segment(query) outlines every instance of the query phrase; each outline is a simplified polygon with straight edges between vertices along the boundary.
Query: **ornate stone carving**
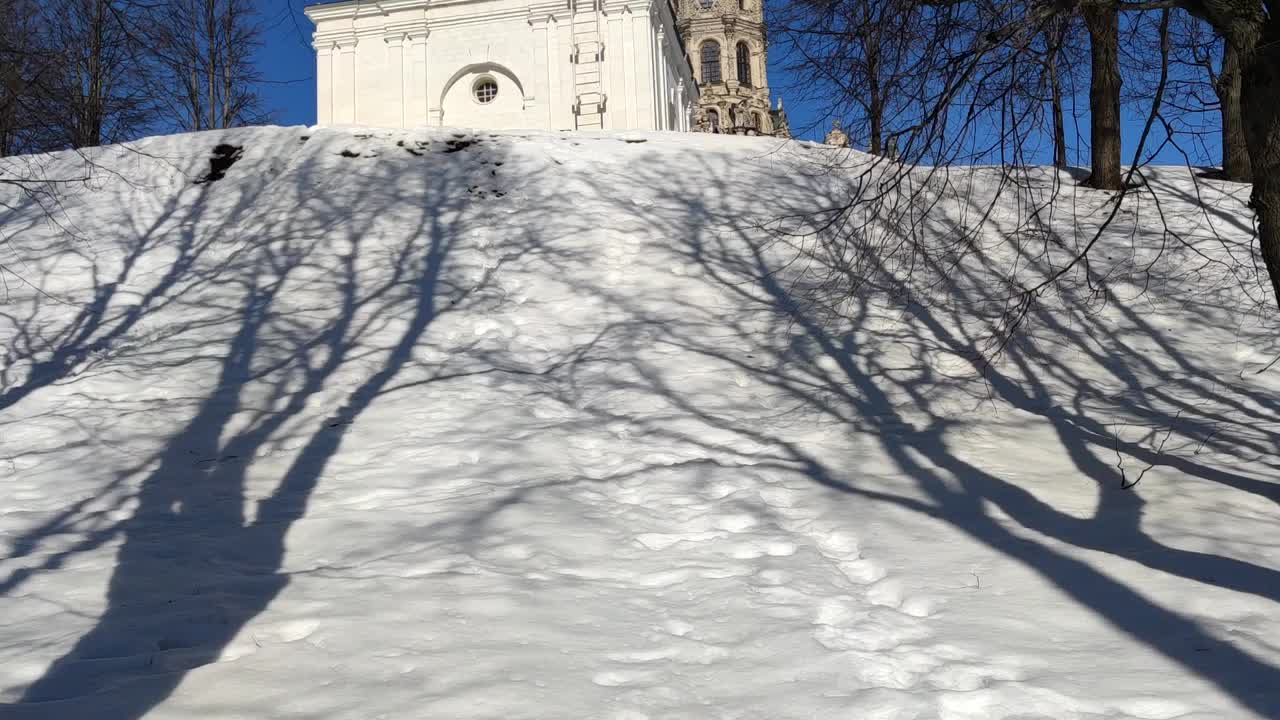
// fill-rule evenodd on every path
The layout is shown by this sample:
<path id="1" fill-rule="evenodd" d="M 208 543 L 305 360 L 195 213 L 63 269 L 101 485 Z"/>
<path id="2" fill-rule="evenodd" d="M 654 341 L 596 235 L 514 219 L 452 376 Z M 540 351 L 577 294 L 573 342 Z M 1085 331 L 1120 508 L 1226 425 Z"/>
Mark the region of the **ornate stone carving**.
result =
<path id="1" fill-rule="evenodd" d="M 691 57 L 699 90 L 696 100 L 698 111 L 694 113 L 694 125 L 698 130 L 742 134 L 786 134 L 785 123 L 779 111 L 772 111 L 767 79 L 767 45 L 762 3 L 758 0 L 679 0 L 677 7 L 677 24 L 685 50 Z M 714 78 L 714 68 L 709 68 L 702 52 L 708 41 L 714 41 L 719 46 L 719 81 L 704 82 L 704 73 Z M 739 44 L 743 45 L 746 62 L 745 75 L 739 72 Z M 719 122 L 711 123 L 708 113 L 714 110 Z"/>

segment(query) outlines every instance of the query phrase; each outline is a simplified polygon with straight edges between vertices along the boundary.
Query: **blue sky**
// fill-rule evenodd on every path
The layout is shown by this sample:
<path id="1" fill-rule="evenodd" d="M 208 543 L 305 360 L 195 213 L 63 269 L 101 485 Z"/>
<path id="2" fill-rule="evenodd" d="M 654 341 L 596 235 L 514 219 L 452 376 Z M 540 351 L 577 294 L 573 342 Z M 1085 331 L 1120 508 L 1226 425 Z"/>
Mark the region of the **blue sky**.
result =
<path id="1" fill-rule="evenodd" d="M 265 107 L 270 111 L 272 122 L 285 125 L 315 123 L 315 63 L 310 37 L 313 27 L 301 10 L 305 5 L 312 4 L 303 0 L 259 0 L 266 31 L 258 62 L 266 82 L 262 90 Z M 798 82 L 778 61 L 777 57 L 770 57 L 769 80 L 775 97 L 783 96 L 793 128 L 816 127 L 800 136 L 806 139 L 820 139 L 821 129 L 829 126 L 829 120 L 816 108 L 788 97 L 787 88 Z M 1145 120 L 1141 108 L 1127 107 L 1123 131 L 1125 164 L 1129 162 Z M 1199 147 L 1189 138 L 1178 138 L 1195 163 L 1217 162 L 1219 151 L 1215 141 L 1207 148 Z M 1087 145 L 1073 138 L 1068 146 L 1071 164 L 1088 165 Z M 1159 164 L 1184 164 L 1183 155 L 1172 146 L 1165 146 L 1153 161 Z M 1068 135 L 1073 134 L 1073 126 L 1088 134 L 1088 115 L 1080 113 L 1074 122 L 1068 117 Z M 1166 137 L 1158 129 L 1148 143 L 1148 149 L 1155 149 Z M 1042 156 L 1033 159 L 1038 162 L 1049 161 L 1047 143 Z"/>
<path id="2" fill-rule="evenodd" d="M 309 41 L 313 27 L 301 10 L 307 4 L 301 0 L 259 0 L 259 5 L 266 28 L 263 47 L 258 54 L 258 65 L 267 83 L 262 90 L 265 106 L 271 113 L 273 122 L 284 125 L 300 124 L 313 125 L 316 119 L 315 76 L 315 57 Z"/>

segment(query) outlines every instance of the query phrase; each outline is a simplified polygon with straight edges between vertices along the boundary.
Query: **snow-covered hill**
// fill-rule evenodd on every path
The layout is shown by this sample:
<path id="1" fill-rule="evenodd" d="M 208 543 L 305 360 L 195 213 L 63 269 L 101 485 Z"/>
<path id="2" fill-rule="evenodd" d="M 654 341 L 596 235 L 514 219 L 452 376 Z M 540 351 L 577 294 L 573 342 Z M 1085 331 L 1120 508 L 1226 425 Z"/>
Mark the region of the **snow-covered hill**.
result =
<path id="1" fill-rule="evenodd" d="M 1277 351 L 1274 320 L 1249 314 L 1238 266 L 1219 262 L 1249 243 L 1240 187 L 1206 184 L 1175 168 L 1151 174 L 1157 194 L 1118 216 L 1094 279 L 1109 282 L 1108 301 L 1050 303 L 986 372 L 973 351 L 1000 302 L 996 272 L 977 258 L 937 272 L 930 290 L 864 295 L 834 308 L 812 302 L 826 288 L 777 232 L 845 197 L 863 175 L 817 146 L 752 138 L 261 128 L 160 138 L 90 152 L 90 179 L 60 187 L 57 202 L 1 189 L 0 532 L 0 718 L 326 718 L 1024 720 L 1280 718 L 1280 382 L 1262 369 Z M 942 187 L 942 213 L 920 224 L 935 236 L 1010 219 L 1012 205 L 981 219 L 960 202 L 991 191 L 998 172 L 976 169 Z M 1082 243 L 1106 196 L 1065 185 L 1055 210 L 1062 236 Z M 70 153 L 28 160 L 46 177 L 78 177 L 85 159 Z M 1156 232 L 1152 217 L 1165 217 L 1178 235 Z"/>

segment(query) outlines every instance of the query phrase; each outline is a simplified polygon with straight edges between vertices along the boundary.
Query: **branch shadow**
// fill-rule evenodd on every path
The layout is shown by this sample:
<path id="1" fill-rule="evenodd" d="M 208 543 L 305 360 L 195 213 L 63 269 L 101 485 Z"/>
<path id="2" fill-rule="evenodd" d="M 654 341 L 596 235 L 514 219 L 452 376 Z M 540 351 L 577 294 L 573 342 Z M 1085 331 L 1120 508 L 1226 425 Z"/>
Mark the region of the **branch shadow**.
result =
<path id="1" fill-rule="evenodd" d="M 465 190 L 484 183 L 489 167 L 435 150 L 364 157 L 339 154 L 353 139 L 338 132 L 315 136 L 287 170 L 261 191 L 251 228 L 238 213 L 214 230 L 200 220 L 198 203 L 181 206 L 192 213 L 181 225 L 208 232 L 212 243 L 222 231 L 243 230 L 243 244 L 207 280 L 219 284 L 218 298 L 235 300 L 194 340 L 214 362 L 213 383 L 193 411 L 156 454 L 136 467 L 136 506 L 126 519 L 83 540 L 69 552 L 83 551 L 118 536 L 120 542 L 103 613 L 66 654 L 26 689 L 19 702 L 0 711 L 4 717 L 69 717 L 78 713 L 129 720 L 143 717 L 175 690 L 189 671 L 235 653 L 235 636 L 290 584 L 283 567 L 290 527 L 305 516 L 313 491 L 340 450 L 346 433 L 378 399 L 409 385 L 424 393 L 432 382 L 449 380 L 443 362 L 425 365 L 414 353 L 432 344 L 432 327 L 451 312 L 482 312 L 493 296 L 486 289 L 493 268 L 479 269 L 470 254 L 458 251 L 469 230 L 484 223 Z M 128 317 L 104 329 L 99 314 L 79 321 L 55 364 L 18 392 L 15 402 L 70 365 L 104 333 L 116 333 Z M 269 494 L 256 498 L 248 493 L 255 463 L 269 454 L 289 457 Z M 20 553 L 83 513 L 74 507 L 14 543 Z M 539 237 L 527 233 L 503 245 L 503 262 L 538 251 Z M 502 164 L 503 145 L 477 142 L 468 152 Z M 58 568 L 65 554 L 45 562 L 46 569 Z M 215 193 L 227 181 L 203 186 Z M 10 590 L 27 576 L 8 579 Z"/>
<path id="2" fill-rule="evenodd" d="M 1073 297 L 1032 310 L 1036 329 L 1005 343 L 1000 362 L 988 362 L 984 350 L 1016 288 L 996 282 L 1009 260 L 974 240 L 990 226 L 1006 238 L 990 198 L 960 197 L 967 211 L 939 212 L 939 198 L 913 195 L 889 223 L 871 201 L 850 203 L 828 182 L 790 176 L 797 187 L 774 187 L 780 196 L 810 196 L 811 245 L 794 241 L 804 232 L 779 232 L 776 208 L 753 212 L 731 202 L 737 181 L 719 165 L 707 161 L 680 176 L 697 178 L 697 188 L 667 176 L 651 179 L 669 213 L 652 215 L 674 244 L 673 252 L 697 267 L 738 308 L 717 318 L 726 336 L 749 347 L 746 352 L 674 324 L 662 325 L 661 341 L 746 374 L 788 399 L 796 411 L 845 427 L 847 435 L 868 438 L 912 485 L 912 493 L 895 493 L 859 484 L 850 468 L 832 467 L 798 442 L 768 430 L 770 423 L 709 407 L 664 378 L 668 370 L 613 356 L 643 378 L 648 392 L 718 430 L 732 431 L 769 449 L 769 454 L 822 486 L 936 518 L 1039 575 L 1117 629 L 1220 688 L 1242 706 L 1268 718 L 1280 712 L 1280 668 L 1054 544 L 1106 553 L 1165 574 L 1280 602 L 1280 569 L 1221 553 L 1187 550 L 1162 544 L 1143 529 L 1145 501 L 1140 490 L 1124 489 L 1115 455 L 1276 502 L 1280 484 L 1255 472 L 1277 448 L 1280 415 L 1275 394 L 1233 379 L 1185 353 L 1135 305 L 1143 300 L 1108 294 L 1105 311 Z M 1093 516 L 1081 518 L 1057 509 L 995 470 L 968 459 L 964 444 L 976 421 L 956 412 L 956 396 L 1046 423 L 1080 477 L 1093 484 L 1098 500 Z M 1205 325 L 1229 323 L 1237 309 L 1228 290 L 1215 297 L 1195 297 Z M 1121 440 L 1113 428 L 1118 419 L 1174 436 L 1178 451 L 1147 441 Z M 621 293 L 603 292 L 641 326 L 659 322 L 642 303 Z M 1161 276 L 1147 292 L 1177 300 L 1177 277 Z M 959 360 L 963 373 L 941 373 L 935 361 L 940 353 Z M 1232 452 L 1259 458 L 1248 468 L 1233 467 Z M 903 249 L 896 266 L 884 265 L 878 253 Z M 921 227 L 936 235 L 938 247 L 922 247 Z M 833 283 L 850 291 L 832 302 L 825 298 Z M 840 208 L 838 223 L 811 208 Z M 958 224 L 956 216 L 976 218 L 977 226 Z M 802 211 L 780 213 L 801 224 Z M 1044 262 L 1023 252 L 1021 262 Z"/>
<path id="3" fill-rule="evenodd" d="M 479 347 L 463 349 L 471 365 L 423 368 L 413 351 L 429 343 L 438 319 L 453 310 L 483 311 L 486 295 L 465 279 L 456 242 L 481 223 L 469 192 L 489 170 L 398 153 L 399 162 L 349 154 L 352 193 L 324 195 L 304 163 L 291 175 L 302 211 L 273 214 L 218 282 L 235 284 L 237 303 L 218 310 L 215 383 L 158 454 L 131 471 L 143 475 L 136 511 L 92 540 L 123 539 L 105 614 L 4 716 L 66 715 L 90 692 L 98 716 L 140 718 L 171 694 L 188 671 L 222 657 L 239 631 L 285 590 L 286 534 L 301 518 L 346 432 L 381 396 L 492 371 L 534 377 L 541 391 L 587 415 L 560 429 L 630 422 L 657 446 L 698 449 L 688 468 L 770 467 L 790 472 L 826 488 L 939 520 L 1048 581 L 1074 602 L 1264 717 L 1280 714 L 1280 667 L 1076 555 L 1075 549 L 1106 553 L 1167 575 L 1280 601 L 1280 573 L 1266 565 L 1219 552 L 1191 551 L 1161 543 L 1144 525 L 1145 487 L 1124 490 L 1112 454 L 1275 503 L 1277 484 L 1257 470 L 1280 444 L 1280 397 L 1227 377 L 1181 346 L 1131 299 L 1108 294 L 1105 312 L 1065 291 L 1059 304 L 1032 307 L 1033 328 L 1004 344 L 1001 363 L 985 362 L 983 351 L 1015 289 L 998 281 L 1007 258 L 980 244 L 981 227 L 1009 236 L 986 195 L 951 197 L 922 193 L 900 208 L 875 205 L 895 201 L 873 173 L 829 167 L 818 173 L 775 174 L 770 201 L 752 207 L 730 162 L 691 152 L 673 174 L 672 159 L 654 151 L 592 185 L 605 222 L 619 227 L 642 214 L 647 231 L 666 241 L 636 272 L 659 272 L 674 260 L 689 266 L 722 304 L 671 309 L 631 289 L 567 271 L 562 280 L 610 310 L 590 342 L 577 339 L 561 360 L 542 370 L 511 366 Z M 983 405 L 1050 428 L 1057 447 L 1098 501 L 1091 516 L 1082 518 L 1054 507 L 965 448 Z M 874 485 L 779 428 L 782 417 L 822 423 L 879 450 L 909 488 Z M 486 536 L 494 516 L 536 493 L 568 484 L 630 482 L 671 466 L 656 462 L 605 473 L 541 479 L 498 492 L 476 513 L 423 532 L 457 531 L 465 541 Z M 733 370 L 773 392 L 769 406 L 689 390 L 677 374 L 684 356 Z M 572 218 L 569 199 L 547 187 L 532 202 L 540 214 L 521 222 L 535 231 L 510 241 L 513 254 L 545 253 L 536 229 L 554 215 L 567 233 L 591 230 L 592 220 Z M 275 451 L 286 437 L 294 450 L 272 493 L 254 503 L 246 493 L 250 459 Z M 1016 261 L 1041 267 L 1072 232 L 1051 219 L 1042 249 L 1013 243 Z M 1118 437 L 1107 415 L 1175 436 L 1175 449 Z M 582 401 L 587 388 L 644 397 L 648 416 Z M 1197 299 L 1198 323 L 1228 323 L 1237 310 L 1225 292 Z M 374 242 L 379 213 L 411 214 L 389 242 Z M 1177 278 L 1158 276 L 1150 293 L 1174 296 Z M 645 351 L 657 344 L 679 351 L 664 363 Z M 937 357 L 958 359 L 962 372 L 944 371 Z M 17 547 L 34 548 L 46 530 L 38 530 Z M 1233 453 L 1255 456 L 1242 467 L 1231 467 Z M 669 422 L 678 413 L 707 431 Z M 340 387 L 337 409 L 318 408 Z M 1090 267 L 1083 285 L 1106 274 Z"/>

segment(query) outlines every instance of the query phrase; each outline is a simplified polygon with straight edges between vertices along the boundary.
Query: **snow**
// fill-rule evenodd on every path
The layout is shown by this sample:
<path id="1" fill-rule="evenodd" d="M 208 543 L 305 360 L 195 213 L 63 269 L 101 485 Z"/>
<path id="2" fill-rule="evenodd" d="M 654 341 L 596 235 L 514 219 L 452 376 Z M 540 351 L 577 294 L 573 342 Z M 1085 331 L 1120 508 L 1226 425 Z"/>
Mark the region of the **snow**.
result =
<path id="1" fill-rule="evenodd" d="M 88 152 L 93 179 L 65 186 L 53 216 L 9 190 L 0 213 L 5 302 L 0 307 L 0 718 L 847 718 L 861 720 L 1207 719 L 1280 717 L 1280 538 L 1276 532 L 1279 371 L 1258 372 L 1278 353 L 1274 318 L 1250 311 L 1249 268 L 1205 261 L 1249 252 L 1243 189 L 1167 167 L 1148 174 L 1176 240 L 1160 233 L 1147 194 L 1108 231 L 1114 258 L 1093 268 L 1115 291 L 1106 304 L 1050 295 L 1021 340 L 986 369 L 973 360 L 997 308 L 1000 246 L 937 275 L 947 286 L 864 298 L 830 308 L 805 302 L 806 269 L 770 231 L 772 219 L 812 212 L 848 194 L 866 160 L 800 142 L 656 133 L 584 134 L 270 127 L 158 138 Z M 1053 222 L 1076 245 L 1087 241 L 1108 196 L 1063 183 Z M 955 228 L 982 225 L 967 203 L 994 190 L 996 169 L 968 169 L 938 193 Z M 218 143 L 243 147 L 243 155 L 218 181 L 199 183 Z M 42 172 L 77 176 L 86 159 L 69 153 L 39 159 Z M 990 244 L 1018 214 L 999 202 L 979 239 Z M 955 229 L 929 225 L 941 242 Z"/>

